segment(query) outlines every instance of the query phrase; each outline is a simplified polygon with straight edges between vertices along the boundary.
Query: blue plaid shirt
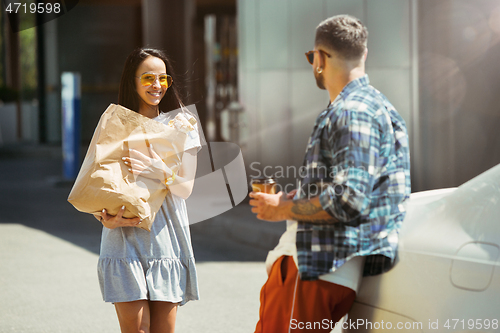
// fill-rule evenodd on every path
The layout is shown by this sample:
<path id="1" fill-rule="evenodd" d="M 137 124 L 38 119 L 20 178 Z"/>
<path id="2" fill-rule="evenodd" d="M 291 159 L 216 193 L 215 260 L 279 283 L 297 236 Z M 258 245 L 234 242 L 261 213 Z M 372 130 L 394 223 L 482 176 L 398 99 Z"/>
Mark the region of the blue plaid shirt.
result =
<path id="1" fill-rule="evenodd" d="M 299 271 L 302 280 L 315 280 L 320 275 L 331 272 L 355 256 L 367 256 L 364 269 L 364 275 L 373 275 L 383 273 L 392 267 L 396 255 L 399 231 L 405 215 L 405 204 L 410 194 L 410 166 L 408 137 L 405 122 L 384 95 L 371 86 L 367 75 L 349 82 L 331 105 L 319 115 L 308 143 L 304 160 L 305 172 L 295 199 L 309 198 L 319 195 L 322 208 L 340 222 L 332 223 L 314 223 L 299 221 L 296 240 Z"/>

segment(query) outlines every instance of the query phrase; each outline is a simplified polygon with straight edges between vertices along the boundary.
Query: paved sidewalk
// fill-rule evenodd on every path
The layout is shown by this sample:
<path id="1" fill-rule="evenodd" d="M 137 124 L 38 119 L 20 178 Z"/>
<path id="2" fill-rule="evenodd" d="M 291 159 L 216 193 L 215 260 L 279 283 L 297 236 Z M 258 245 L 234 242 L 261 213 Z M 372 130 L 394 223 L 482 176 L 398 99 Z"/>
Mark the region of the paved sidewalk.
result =
<path id="1" fill-rule="evenodd" d="M 273 248 L 278 242 L 286 227 L 286 222 L 267 222 L 258 220 L 251 211 L 247 198 L 243 202 L 222 214 L 208 220 L 191 225 L 192 232 L 197 232 L 208 235 L 223 235 L 228 238 L 245 244 L 268 250 Z M 18 187 L 16 179 L 24 179 L 39 188 L 51 187 L 48 191 L 54 192 L 56 188 L 66 187 L 68 194 L 72 184 L 69 182 L 61 183 L 62 167 L 60 146 L 14 145 L 12 146 L 0 146 L 0 164 L 3 160 L 7 166 L 12 164 L 11 169 L 15 169 L 15 173 L 8 178 L 11 187 Z M 75 218 L 75 209 L 66 201 L 67 193 L 64 191 L 55 198 L 67 217 Z M 39 204 L 40 200 L 33 201 L 27 209 L 32 209 L 39 206 L 48 212 L 51 210 Z M 24 221 L 28 217 L 19 217 L 16 212 L 12 218 Z M 37 199 L 31 196 L 36 192 L 31 191 L 26 193 L 27 197 L 33 200 Z M 16 207 L 22 208 L 19 202 L 10 202 Z M 98 252 L 98 243 L 95 243 L 93 250 Z M 81 220 L 85 214 L 79 214 L 77 218 Z M 77 235 L 68 235 L 72 241 Z M 81 231 L 85 233 L 86 225 Z M 43 221 L 51 225 L 51 221 Z M 4 196 L 0 192 L 0 199 Z M 61 234 L 60 230 L 53 230 Z M 29 174 L 29 178 L 25 177 Z"/>
<path id="2" fill-rule="evenodd" d="M 95 332 L 98 327 L 100 332 L 120 332 L 114 308 L 102 301 L 97 281 L 97 255 L 78 246 L 42 231 L 14 223 L 0 223 L 0 300 L 0 332 L 24 332 L 28 333 L 49 332 Z"/>
<path id="3" fill-rule="evenodd" d="M 0 308 L 0 332 L 44 333 L 70 333 L 103 332 L 120 333 L 119 326 L 113 306 L 102 301 L 97 280 L 96 266 L 99 255 L 45 232 L 19 224 L 0 223 Z M 263 262 L 224 260 L 224 254 L 207 253 L 207 247 L 199 244 L 201 236 L 195 235 L 193 241 L 195 248 L 204 252 L 202 258 L 221 256 L 217 261 L 197 261 L 197 267 L 201 300 L 188 303 L 179 309 L 176 330 L 180 332 L 235 333 L 244 333 L 253 331 L 258 318 L 260 288 L 267 279 Z M 241 250 L 242 244 L 218 241 L 225 249 L 233 254 Z M 245 253 L 252 253 L 253 249 L 247 248 Z"/>
<path id="4" fill-rule="evenodd" d="M 0 147 L 0 332 L 43 333 L 102 332 L 119 333 L 119 326 L 113 306 L 102 301 L 97 279 L 97 264 L 102 226 L 90 215 L 77 212 L 66 200 L 71 187 L 60 183 L 61 167 L 60 151 L 58 147 L 25 148 L 11 147 L 7 149 Z M 258 319 L 260 289 L 267 278 L 264 262 L 267 252 L 274 247 L 285 228 L 285 222 L 270 223 L 257 220 L 247 203 L 243 202 L 236 207 L 212 219 L 191 225 L 191 231 L 199 278 L 201 300 L 189 303 L 179 309 L 176 332 L 239 333 L 252 332 Z"/>
<path id="5" fill-rule="evenodd" d="M 251 206 L 248 205 L 247 200 L 243 202 L 230 210 L 220 215 L 205 221 L 191 225 L 191 231 L 208 235 L 222 235 L 227 238 L 245 244 L 259 248 L 269 250 L 275 247 L 278 243 L 280 237 L 286 229 L 286 222 L 269 222 L 258 220 L 251 211 Z"/>
<path id="6" fill-rule="evenodd" d="M 113 306 L 102 301 L 97 278 L 96 268 L 99 250 L 101 226 L 92 216 L 76 211 L 66 200 L 70 187 L 57 181 L 61 172 L 61 161 L 56 149 L 44 147 L 39 151 L 33 148 L 35 153 L 11 149 L 7 157 L 0 148 L 0 332 L 52 333 L 63 332 L 120 332 Z M 266 280 L 264 262 L 267 251 L 273 247 L 281 233 L 279 224 L 269 227 L 267 223 L 256 220 L 247 204 L 243 203 L 237 207 L 215 218 L 191 226 L 194 252 L 197 262 L 201 300 L 189 303 L 178 311 L 177 332 L 245 333 L 253 331 L 258 318 L 260 288 Z"/>

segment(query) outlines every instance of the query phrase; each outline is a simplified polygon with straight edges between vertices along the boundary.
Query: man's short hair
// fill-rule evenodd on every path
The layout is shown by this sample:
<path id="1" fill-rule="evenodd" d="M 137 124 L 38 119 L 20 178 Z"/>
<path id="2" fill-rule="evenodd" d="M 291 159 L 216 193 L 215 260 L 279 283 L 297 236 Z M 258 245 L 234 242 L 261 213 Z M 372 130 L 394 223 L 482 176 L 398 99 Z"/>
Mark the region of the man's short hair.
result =
<path id="1" fill-rule="evenodd" d="M 316 29 L 315 45 L 322 45 L 336 52 L 341 57 L 346 60 L 355 60 L 360 59 L 363 55 L 367 46 L 367 42 L 368 32 L 359 19 L 349 15 L 338 15 L 329 18 L 320 23 Z"/>

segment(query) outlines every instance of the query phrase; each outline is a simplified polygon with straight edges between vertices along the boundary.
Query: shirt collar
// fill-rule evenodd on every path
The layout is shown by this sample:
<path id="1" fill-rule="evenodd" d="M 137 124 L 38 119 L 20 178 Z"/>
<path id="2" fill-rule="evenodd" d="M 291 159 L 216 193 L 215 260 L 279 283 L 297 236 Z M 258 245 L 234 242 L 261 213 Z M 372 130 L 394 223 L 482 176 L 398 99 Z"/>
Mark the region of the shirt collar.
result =
<path id="1" fill-rule="evenodd" d="M 369 85 L 369 79 L 367 73 L 363 76 L 353 80 L 346 85 L 341 92 L 337 98 L 339 98 L 339 97 L 343 99 L 345 98 L 354 91 L 358 89 Z"/>

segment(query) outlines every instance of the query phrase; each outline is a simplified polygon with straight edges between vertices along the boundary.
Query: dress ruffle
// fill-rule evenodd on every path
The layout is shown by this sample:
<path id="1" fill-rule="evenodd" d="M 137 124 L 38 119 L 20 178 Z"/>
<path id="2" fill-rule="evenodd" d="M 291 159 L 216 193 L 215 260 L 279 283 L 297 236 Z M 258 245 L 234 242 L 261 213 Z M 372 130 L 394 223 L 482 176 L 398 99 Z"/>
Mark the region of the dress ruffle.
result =
<path id="1" fill-rule="evenodd" d="M 197 280 L 194 257 L 180 259 L 176 258 L 109 258 L 104 257 L 99 259 L 98 266 L 98 274 L 101 290 L 105 301 L 114 303 L 119 302 L 128 302 L 138 300 L 165 301 L 175 303 L 180 303 L 181 306 L 192 300 L 199 300 L 198 291 Z"/>
<path id="2" fill-rule="evenodd" d="M 103 228 L 100 257 L 98 264 L 98 276 L 104 301 L 113 303 L 140 300 L 165 301 L 178 303 L 183 305 L 192 300 L 198 300 L 199 296 L 194 256 L 192 248 L 186 206 L 184 200 L 168 192 L 164 202 L 157 214 L 150 232 L 139 228 L 127 227 L 111 229 Z"/>

